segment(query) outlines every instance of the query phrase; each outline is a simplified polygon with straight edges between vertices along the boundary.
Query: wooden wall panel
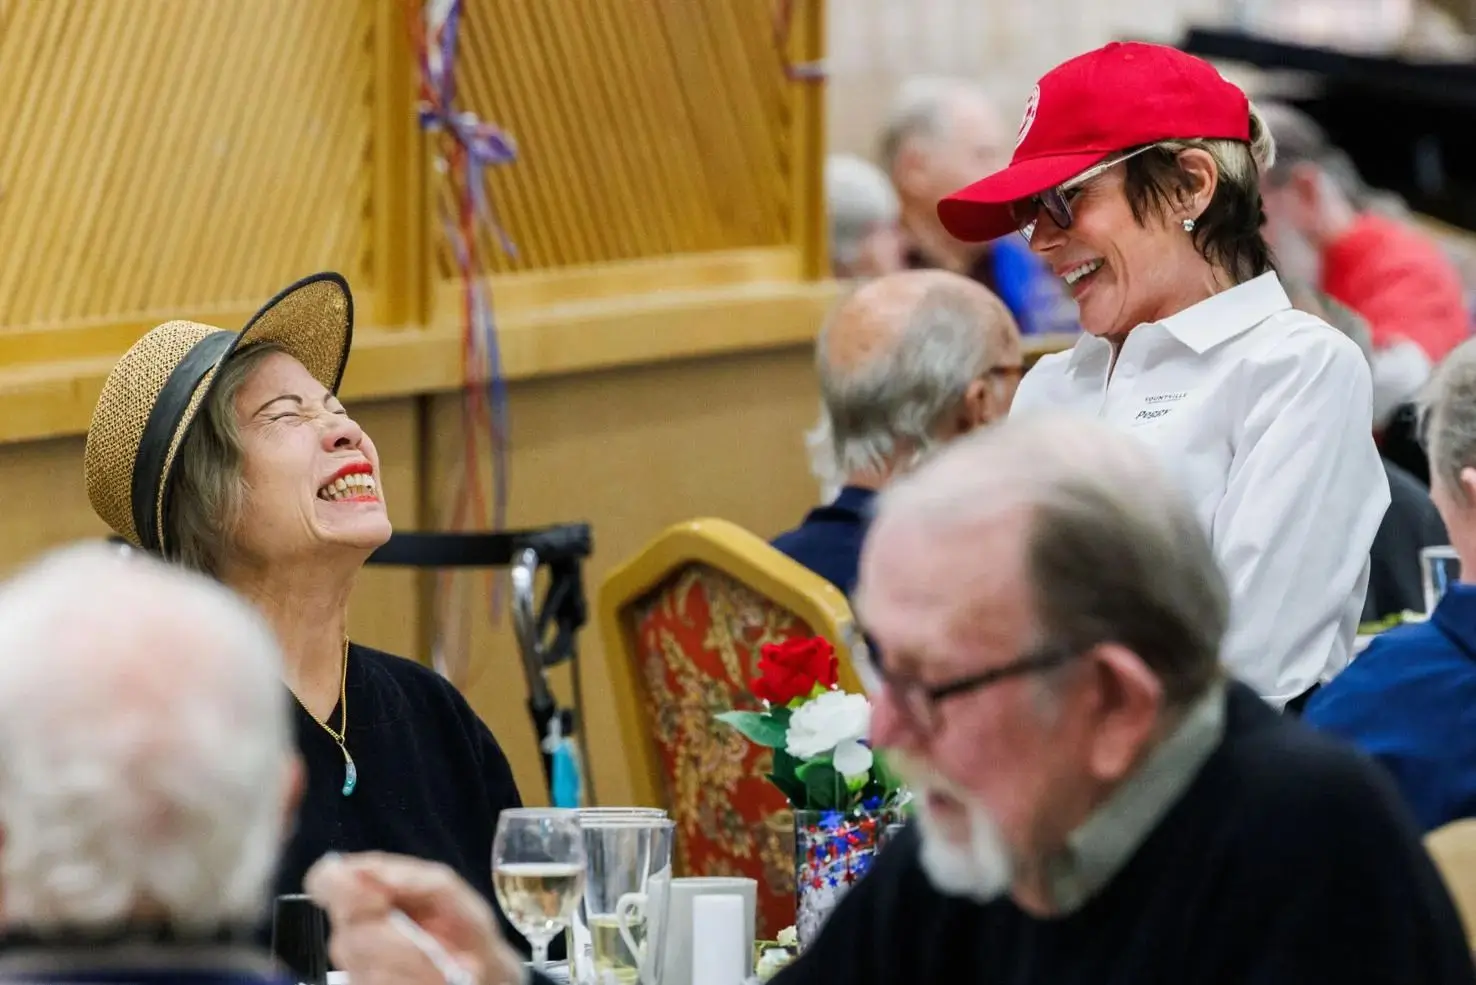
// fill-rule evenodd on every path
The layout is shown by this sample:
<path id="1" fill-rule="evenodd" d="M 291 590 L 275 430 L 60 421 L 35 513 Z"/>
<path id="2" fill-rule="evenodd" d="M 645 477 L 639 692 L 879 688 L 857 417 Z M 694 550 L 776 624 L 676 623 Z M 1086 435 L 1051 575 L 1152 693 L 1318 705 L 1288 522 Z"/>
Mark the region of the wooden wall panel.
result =
<path id="1" fill-rule="evenodd" d="M 0 61 L 11 84 L 0 88 L 0 229 L 0 442 L 75 433 L 77 413 L 116 356 L 152 325 L 176 316 L 236 327 L 281 286 L 317 269 L 341 270 L 355 289 L 358 340 L 388 335 L 407 365 L 423 366 L 455 354 L 463 318 L 460 280 L 450 269 L 441 212 L 452 187 L 416 117 L 418 69 L 409 43 L 412 0 L 0 0 Z M 477 0 L 466 5 L 454 106 L 505 126 L 520 146 L 519 160 L 485 174 L 495 207 L 521 249 L 514 261 L 483 240 L 499 325 L 555 325 L 571 318 L 645 351 L 625 330 L 636 315 L 668 320 L 674 295 L 720 310 L 753 301 L 754 291 L 807 317 L 826 267 L 820 173 L 824 90 L 786 79 L 768 0 Z M 789 57 L 805 62 L 819 57 L 825 0 L 796 0 Z M 463 384 L 466 372 L 457 357 L 452 371 L 408 387 L 394 371 L 356 377 L 364 392 L 386 397 Z"/>
<path id="2" fill-rule="evenodd" d="M 248 311 L 294 278 L 322 268 L 343 270 L 361 291 L 372 291 L 365 220 L 371 210 L 370 177 L 373 0 L 209 2 L 193 0 L 6 0 L 0 3 L 0 60 L 7 83 L 0 87 L 0 228 L 5 229 L 5 249 L 0 251 L 0 333 L 110 321 L 147 321 L 179 311 Z"/>
<path id="3" fill-rule="evenodd" d="M 764 0 L 501 0 L 469 5 L 457 91 L 468 107 L 512 134 L 520 150 L 518 163 L 490 170 L 486 181 L 519 254 L 509 258 L 488 235 L 481 246 L 495 271 L 543 269 L 667 255 L 783 245 L 794 242 L 797 227 L 791 180 L 795 169 L 813 167 L 796 146 L 796 117 L 804 110 L 805 85 L 786 79 L 773 25 L 774 3 Z M 822 0 L 801 0 L 799 16 L 815 18 Z M 442 277 L 453 269 L 444 244 L 438 254 Z M 443 189 L 440 208 L 451 208 Z"/>

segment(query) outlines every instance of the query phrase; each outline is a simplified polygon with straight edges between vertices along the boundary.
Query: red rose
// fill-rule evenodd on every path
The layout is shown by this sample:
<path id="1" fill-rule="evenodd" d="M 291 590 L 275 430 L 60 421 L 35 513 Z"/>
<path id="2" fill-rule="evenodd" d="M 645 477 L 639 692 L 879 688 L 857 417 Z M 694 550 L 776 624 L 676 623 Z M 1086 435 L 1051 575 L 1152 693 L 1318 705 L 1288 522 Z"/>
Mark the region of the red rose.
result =
<path id="1" fill-rule="evenodd" d="M 760 676 L 751 682 L 751 690 L 754 695 L 776 706 L 783 706 L 798 698 L 807 697 L 818 684 L 828 688 L 833 687 L 838 681 L 838 661 L 832 645 L 821 637 L 791 638 L 779 644 L 770 644 L 762 647 L 759 665 Z"/>

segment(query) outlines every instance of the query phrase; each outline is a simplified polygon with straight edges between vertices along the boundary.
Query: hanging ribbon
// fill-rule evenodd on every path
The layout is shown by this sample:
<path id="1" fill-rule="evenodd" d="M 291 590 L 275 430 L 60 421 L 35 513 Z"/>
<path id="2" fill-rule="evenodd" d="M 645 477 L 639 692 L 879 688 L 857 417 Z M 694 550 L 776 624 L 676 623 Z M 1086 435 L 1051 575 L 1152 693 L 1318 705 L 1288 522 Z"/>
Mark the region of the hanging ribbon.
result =
<path id="1" fill-rule="evenodd" d="M 778 0 L 774 21 L 774 37 L 784 70 L 785 76 L 792 81 L 819 82 L 827 78 L 823 62 L 818 61 L 798 64 L 791 61 L 789 54 L 789 47 L 796 5 L 795 0 Z M 811 2 L 823 2 L 823 0 L 811 0 Z"/>
<path id="2" fill-rule="evenodd" d="M 470 112 L 455 109 L 455 69 L 464 0 L 404 0 L 409 28 L 420 76 L 418 118 L 424 131 L 441 136 L 444 153 L 439 163 L 452 186 L 454 206 L 439 205 L 441 221 L 462 283 L 463 373 L 467 388 L 463 405 L 464 458 L 460 490 L 451 519 L 452 529 L 461 530 L 469 526 L 504 530 L 507 512 L 509 420 L 508 399 L 493 308 L 486 283 L 486 266 L 478 251 L 478 228 L 490 230 L 507 256 L 517 257 L 517 248 L 504 229 L 486 192 L 486 169 L 517 160 L 516 144 L 504 131 Z M 437 665 L 443 674 L 464 687 L 467 646 L 453 659 L 437 644 Z M 492 484 L 490 511 L 482 489 L 480 445 L 484 435 L 490 446 Z M 497 624 L 501 610 L 502 580 L 490 574 L 491 619 Z M 441 599 L 449 599 L 450 575 L 438 579 Z"/>

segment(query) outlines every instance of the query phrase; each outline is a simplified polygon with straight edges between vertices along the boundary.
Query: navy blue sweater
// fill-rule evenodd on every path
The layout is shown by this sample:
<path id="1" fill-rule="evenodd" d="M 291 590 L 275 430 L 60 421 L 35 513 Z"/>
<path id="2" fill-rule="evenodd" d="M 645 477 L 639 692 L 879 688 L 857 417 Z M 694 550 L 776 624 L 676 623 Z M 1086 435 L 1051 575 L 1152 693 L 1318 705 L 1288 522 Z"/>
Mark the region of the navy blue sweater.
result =
<path id="1" fill-rule="evenodd" d="M 390 851 L 445 863 L 497 907 L 491 881 L 492 843 L 500 810 L 521 804 L 511 769 L 498 743 L 458 691 L 438 673 L 418 663 L 355 644 L 350 646 L 346 685 L 348 712 L 346 745 L 358 769 L 358 783 L 351 796 L 342 795 L 345 766 L 342 751 L 325 730 L 294 700 L 298 746 L 306 767 L 306 785 L 295 832 L 284 851 L 276 883 L 276 894 L 300 893 L 306 870 L 326 852 Z M 336 706 L 327 721 L 337 729 L 341 712 Z M 522 944 L 503 917 L 504 932 Z"/>
<path id="2" fill-rule="evenodd" d="M 1476 586 L 1456 584 L 1447 591 L 1428 622 L 1404 625 L 1379 636 L 1341 673 L 1313 696 L 1304 712 L 1304 720 L 1313 727 L 1345 738 L 1371 754 L 1389 770 L 1424 830 L 1432 830 L 1457 819 L 1476 816 Z"/>
<path id="3" fill-rule="evenodd" d="M 892 985 L 956 981 L 990 985 L 1348 985 L 1472 985 L 1476 978 L 1461 922 L 1406 810 L 1382 770 L 1351 749 L 1273 711 L 1247 689 L 1236 684 L 1229 693 L 1225 738 L 1187 790 L 1109 885 L 1077 911 L 1055 919 L 1034 919 L 1007 899 L 980 906 L 934 891 L 919 864 L 917 834 L 910 829 L 886 848 L 869 874 L 844 898 L 813 946 L 774 980 L 774 985 Z"/>

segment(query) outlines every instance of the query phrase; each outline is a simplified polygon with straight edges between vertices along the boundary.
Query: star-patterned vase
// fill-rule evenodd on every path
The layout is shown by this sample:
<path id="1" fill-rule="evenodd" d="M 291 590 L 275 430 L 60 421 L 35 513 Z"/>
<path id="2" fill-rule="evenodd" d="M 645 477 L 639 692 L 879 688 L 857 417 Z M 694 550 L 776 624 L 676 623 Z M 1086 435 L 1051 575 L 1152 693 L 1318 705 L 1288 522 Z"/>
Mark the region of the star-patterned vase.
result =
<path id="1" fill-rule="evenodd" d="M 843 896 L 871 867 L 885 829 L 899 819 L 895 811 L 888 809 L 873 811 L 858 807 L 850 812 L 802 810 L 794 811 L 796 874 L 796 928 L 800 950 L 804 950 L 818 935 L 825 921 Z"/>

